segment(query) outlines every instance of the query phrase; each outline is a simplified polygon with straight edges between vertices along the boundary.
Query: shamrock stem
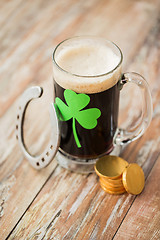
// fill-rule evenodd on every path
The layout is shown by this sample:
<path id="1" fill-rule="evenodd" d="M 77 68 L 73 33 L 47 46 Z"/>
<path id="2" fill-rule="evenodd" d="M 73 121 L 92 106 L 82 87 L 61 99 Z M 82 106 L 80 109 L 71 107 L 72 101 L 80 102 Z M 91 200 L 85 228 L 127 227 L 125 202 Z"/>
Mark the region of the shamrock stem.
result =
<path id="1" fill-rule="evenodd" d="M 75 122 L 75 118 L 73 117 L 72 125 L 73 133 L 76 143 L 78 148 L 81 148 L 81 145 L 79 140 L 78 137 L 76 130 Z"/>

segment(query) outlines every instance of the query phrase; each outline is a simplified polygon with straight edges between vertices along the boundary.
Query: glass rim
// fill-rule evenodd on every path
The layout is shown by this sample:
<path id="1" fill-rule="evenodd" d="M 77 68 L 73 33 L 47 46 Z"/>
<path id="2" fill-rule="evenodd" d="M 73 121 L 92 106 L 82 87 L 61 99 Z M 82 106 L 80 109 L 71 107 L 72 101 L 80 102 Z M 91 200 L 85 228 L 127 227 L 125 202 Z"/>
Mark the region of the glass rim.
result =
<path id="1" fill-rule="evenodd" d="M 72 76 L 83 78 L 93 78 L 102 77 L 106 75 L 108 75 L 114 72 L 121 64 L 123 59 L 123 55 L 121 49 L 113 42 L 107 39 L 99 37 L 93 36 L 74 36 L 76 37 L 71 37 L 64 40 L 59 43 L 55 48 L 53 52 L 52 57 L 53 62 L 59 70 Z M 60 46 L 65 42 L 69 40 L 75 39 L 79 39 L 77 38 L 81 38 L 86 39 L 84 38 L 92 39 L 94 38 L 98 40 L 99 39 L 104 40 L 109 43 L 111 44 L 119 50 L 120 56 L 120 60 L 118 64 L 111 70 L 107 72 L 102 74 L 92 75 L 83 75 L 75 74 L 64 69 L 56 62 L 55 56 L 56 52 L 59 47 Z"/>

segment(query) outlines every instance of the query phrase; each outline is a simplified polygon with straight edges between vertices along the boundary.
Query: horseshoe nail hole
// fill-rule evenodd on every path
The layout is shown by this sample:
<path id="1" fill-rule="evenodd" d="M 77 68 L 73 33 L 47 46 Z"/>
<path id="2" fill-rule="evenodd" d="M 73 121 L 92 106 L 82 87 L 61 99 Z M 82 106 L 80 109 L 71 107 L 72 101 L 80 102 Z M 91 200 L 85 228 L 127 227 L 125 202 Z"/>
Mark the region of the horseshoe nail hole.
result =
<path id="1" fill-rule="evenodd" d="M 51 145 L 50 147 L 51 151 L 53 149 L 53 145 Z"/>
<path id="2" fill-rule="evenodd" d="M 17 119 L 19 119 L 19 115 L 17 115 Z"/>
<path id="3" fill-rule="evenodd" d="M 18 125 L 16 125 L 16 129 L 18 130 Z"/>
<path id="4" fill-rule="evenodd" d="M 21 107 L 19 105 L 19 110 L 21 110 Z"/>
<path id="5" fill-rule="evenodd" d="M 40 165 L 38 161 L 36 164 L 38 167 Z"/>
<path id="6" fill-rule="evenodd" d="M 18 135 L 16 135 L 16 139 L 18 140 Z"/>
<path id="7" fill-rule="evenodd" d="M 49 152 L 47 152 L 46 155 L 49 156 Z"/>
<path id="8" fill-rule="evenodd" d="M 41 159 L 43 163 L 45 160 L 44 158 Z"/>

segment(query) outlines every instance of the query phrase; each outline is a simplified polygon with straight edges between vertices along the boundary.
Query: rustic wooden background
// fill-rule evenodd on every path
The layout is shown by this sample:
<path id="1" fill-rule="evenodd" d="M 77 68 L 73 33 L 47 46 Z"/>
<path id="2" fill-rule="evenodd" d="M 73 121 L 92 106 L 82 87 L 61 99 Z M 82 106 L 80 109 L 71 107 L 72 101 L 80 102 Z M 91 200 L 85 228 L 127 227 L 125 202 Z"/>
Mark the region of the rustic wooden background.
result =
<path id="1" fill-rule="evenodd" d="M 160 0 L 120 0 L 81 0 L 77 1 L 71 0 L 36 0 L 32 1 L 12 0 L 0 0 L 0 239 L 55 239 L 100 240 L 115 239 L 119 240 L 142 239 L 147 240 L 160 239 L 160 86 Z M 136 71 L 143 75 L 148 81 L 152 94 L 154 108 L 153 119 L 146 133 L 138 140 L 127 146 L 121 156 L 129 162 L 136 162 L 143 167 L 146 179 L 145 190 L 138 196 L 133 196 L 129 194 L 114 196 L 107 194 L 100 188 L 97 176 L 93 174 L 83 175 L 72 173 L 58 166 L 55 160 L 46 168 L 40 171 L 34 170 L 23 156 L 20 150 L 15 137 L 15 120 L 19 97 L 28 86 L 39 85 L 44 88 L 44 94 L 41 100 L 35 100 L 27 111 L 25 125 L 25 140 L 30 152 L 35 154 L 42 152 L 46 145 L 50 135 L 50 123 L 48 111 L 49 105 L 52 100 L 52 51 L 58 43 L 66 38 L 78 35 L 93 35 L 107 38 L 118 44 L 124 53 L 124 71 Z M 130 124 L 132 119 L 139 115 L 137 100 L 137 90 L 132 91 L 129 87 L 125 87 L 121 95 L 121 101 L 120 122 L 126 126 Z"/>

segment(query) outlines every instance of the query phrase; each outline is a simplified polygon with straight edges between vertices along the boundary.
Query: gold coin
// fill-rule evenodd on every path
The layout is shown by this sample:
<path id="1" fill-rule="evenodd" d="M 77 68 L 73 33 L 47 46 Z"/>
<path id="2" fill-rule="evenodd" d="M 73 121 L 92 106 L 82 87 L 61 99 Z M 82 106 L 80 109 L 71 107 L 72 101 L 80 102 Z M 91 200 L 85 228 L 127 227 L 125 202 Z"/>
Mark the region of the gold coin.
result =
<path id="1" fill-rule="evenodd" d="M 123 185 L 119 187 L 113 187 L 108 185 L 101 181 L 101 178 L 100 181 L 99 181 L 101 186 L 103 186 L 107 189 L 111 191 L 116 191 L 114 192 L 120 191 L 125 189 Z"/>
<path id="2" fill-rule="evenodd" d="M 123 184 L 123 183 L 122 180 L 120 184 L 116 184 L 108 182 L 107 179 L 101 178 L 100 177 L 100 181 L 105 185 L 111 188 L 120 188 L 124 187 Z"/>
<path id="3" fill-rule="evenodd" d="M 124 189 L 120 191 L 114 191 L 110 190 L 107 188 L 101 185 L 102 189 L 106 192 L 110 194 L 112 194 L 117 195 L 122 194 L 126 192 L 126 190 Z"/>
<path id="4" fill-rule="evenodd" d="M 118 185 L 122 185 L 123 184 L 122 179 L 123 178 L 118 179 L 114 179 L 104 178 L 109 184 Z"/>
<path id="5" fill-rule="evenodd" d="M 144 187 L 145 181 L 145 179 L 144 174 L 142 169 L 138 164 L 134 163 L 133 164 L 129 164 L 127 168 L 124 170 L 122 178 L 124 186 L 127 192 L 131 194 L 137 195 L 141 193 Z"/>
<path id="6" fill-rule="evenodd" d="M 101 158 L 96 162 L 95 166 L 95 170 L 97 174 L 99 177 L 103 177 L 113 179 L 121 179 L 124 169 L 128 166 L 128 162 L 127 162 L 123 159 L 119 157 L 115 156 L 108 155 Z"/>

